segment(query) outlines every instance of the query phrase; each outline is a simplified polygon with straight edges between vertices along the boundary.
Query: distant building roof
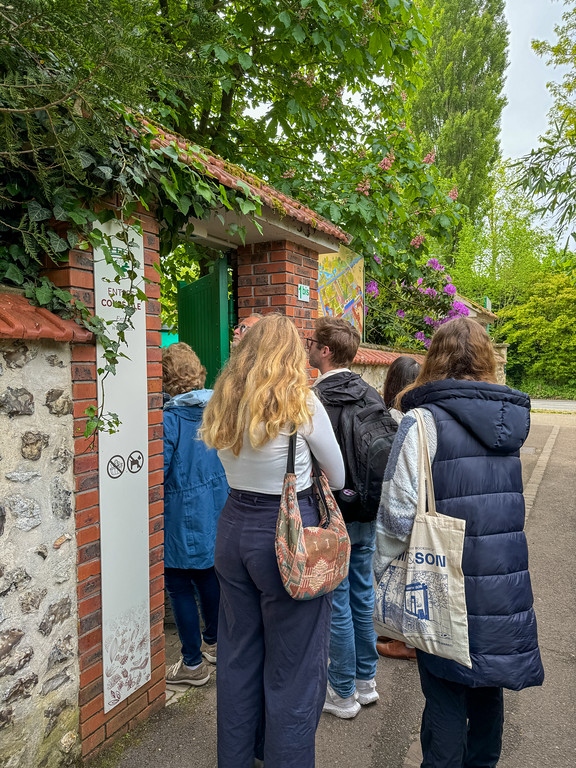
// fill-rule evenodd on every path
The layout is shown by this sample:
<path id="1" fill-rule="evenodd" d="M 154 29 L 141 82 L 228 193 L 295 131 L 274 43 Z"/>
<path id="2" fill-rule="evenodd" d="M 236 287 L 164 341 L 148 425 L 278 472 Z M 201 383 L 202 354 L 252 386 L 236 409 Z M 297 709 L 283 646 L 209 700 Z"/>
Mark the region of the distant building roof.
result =
<path id="1" fill-rule="evenodd" d="M 64 320 L 46 309 L 31 305 L 26 297 L 18 293 L 7 292 L 0 294 L 0 338 L 21 339 L 50 339 L 63 342 L 74 341 L 78 343 L 84 343 L 92 340 L 92 333 L 72 320 Z"/>
<path id="2" fill-rule="evenodd" d="M 455 298 L 465 304 L 470 311 L 469 317 L 483 324 L 489 324 L 493 323 L 498 319 L 497 315 L 469 298 L 462 295 L 456 294 Z"/>
<path id="3" fill-rule="evenodd" d="M 360 346 L 352 364 L 357 365 L 390 365 L 398 358 L 402 356 L 407 356 L 412 358 L 421 364 L 424 362 L 424 355 L 410 352 L 374 349 Z"/>

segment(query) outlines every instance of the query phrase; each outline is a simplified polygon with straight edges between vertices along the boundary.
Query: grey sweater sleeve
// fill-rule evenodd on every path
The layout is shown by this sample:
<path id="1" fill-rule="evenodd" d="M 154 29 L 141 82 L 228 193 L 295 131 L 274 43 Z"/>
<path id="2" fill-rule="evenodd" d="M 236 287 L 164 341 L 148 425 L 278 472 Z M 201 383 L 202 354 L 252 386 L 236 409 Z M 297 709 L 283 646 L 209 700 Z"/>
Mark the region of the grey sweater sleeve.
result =
<path id="1" fill-rule="evenodd" d="M 380 504 L 376 525 L 376 548 L 373 565 L 376 580 L 379 581 L 392 560 L 404 551 L 408 545 L 416 512 L 418 496 L 418 430 L 413 411 L 409 411 L 401 421 L 385 471 Z M 423 414 L 428 440 L 430 461 L 433 462 L 437 446 L 437 434 L 434 419 L 430 411 L 423 408 L 419 410 Z"/>

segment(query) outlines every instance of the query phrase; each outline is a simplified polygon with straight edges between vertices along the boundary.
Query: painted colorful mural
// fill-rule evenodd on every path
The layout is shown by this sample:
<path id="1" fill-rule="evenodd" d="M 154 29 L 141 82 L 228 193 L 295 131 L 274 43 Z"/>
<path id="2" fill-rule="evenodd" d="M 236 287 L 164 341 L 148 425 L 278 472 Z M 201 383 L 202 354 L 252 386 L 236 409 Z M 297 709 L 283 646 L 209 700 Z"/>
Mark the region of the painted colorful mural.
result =
<path id="1" fill-rule="evenodd" d="M 344 246 L 340 246 L 339 254 L 320 254 L 318 282 L 319 294 L 319 315 L 327 315 L 337 317 L 343 317 L 348 320 L 363 334 L 364 318 L 364 258 Z"/>

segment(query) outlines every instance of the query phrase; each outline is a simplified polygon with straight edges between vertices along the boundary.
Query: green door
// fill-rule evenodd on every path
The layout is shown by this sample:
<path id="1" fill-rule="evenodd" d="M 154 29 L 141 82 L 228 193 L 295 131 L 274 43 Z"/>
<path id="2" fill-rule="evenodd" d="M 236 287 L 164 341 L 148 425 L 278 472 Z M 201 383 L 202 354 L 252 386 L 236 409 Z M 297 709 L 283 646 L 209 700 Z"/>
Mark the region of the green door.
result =
<path id="1" fill-rule="evenodd" d="M 221 258 L 214 266 L 211 273 L 190 284 L 180 282 L 178 288 L 178 317 L 179 339 L 189 344 L 196 353 L 207 370 L 206 387 L 211 389 L 217 375 L 229 357 L 228 303 L 228 287 L 227 258 Z"/>

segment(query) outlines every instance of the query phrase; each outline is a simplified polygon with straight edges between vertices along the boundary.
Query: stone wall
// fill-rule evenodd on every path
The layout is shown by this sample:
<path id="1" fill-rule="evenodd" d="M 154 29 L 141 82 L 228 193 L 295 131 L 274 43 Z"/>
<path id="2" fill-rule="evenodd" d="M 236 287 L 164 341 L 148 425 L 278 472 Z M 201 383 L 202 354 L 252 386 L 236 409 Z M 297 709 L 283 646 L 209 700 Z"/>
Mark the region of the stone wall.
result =
<path id="1" fill-rule="evenodd" d="M 373 386 L 376 390 L 382 394 L 387 374 L 390 366 L 386 364 L 359 364 L 355 363 L 350 366 L 350 369 L 357 373 L 368 383 Z M 494 344 L 494 348 L 496 353 L 496 373 L 498 384 L 506 385 L 506 360 L 507 344 Z"/>
<path id="2" fill-rule="evenodd" d="M 372 386 L 382 395 L 384 384 L 389 367 L 389 365 L 359 364 L 354 363 L 350 367 L 350 369 L 361 376 L 366 382 Z"/>
<path id="3" fill-rule="evenodd" d="M 0 741 L 0 766 L 7 768 L 52 768 L 74 764 L 79 750 L 78 725 L 78 697 L 79 675 L 77 653 L 76 544 L 74 517 L 73 436 L 70 348 L 68 344 L 45 341 L 18 341 L 0 340 Z"/>

